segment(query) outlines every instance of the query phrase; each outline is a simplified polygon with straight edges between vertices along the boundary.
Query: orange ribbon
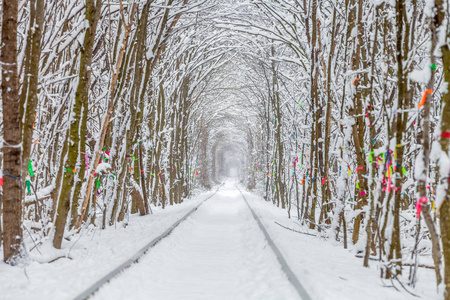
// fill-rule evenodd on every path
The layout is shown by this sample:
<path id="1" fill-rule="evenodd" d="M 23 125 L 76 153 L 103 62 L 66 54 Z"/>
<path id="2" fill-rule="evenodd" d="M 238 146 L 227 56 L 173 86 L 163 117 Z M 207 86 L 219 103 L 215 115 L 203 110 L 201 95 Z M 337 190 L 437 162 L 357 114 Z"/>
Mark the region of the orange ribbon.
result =
<path id="1" fill-rule="evenodd" d="M 432 94 L 433 92 L 434 91 L 430 89 L 425 91 L 424 92 L 424 93 L 421 101 L 418 106 L 420 108 L 424 106 L 427 98 L 427 94 Z"/>

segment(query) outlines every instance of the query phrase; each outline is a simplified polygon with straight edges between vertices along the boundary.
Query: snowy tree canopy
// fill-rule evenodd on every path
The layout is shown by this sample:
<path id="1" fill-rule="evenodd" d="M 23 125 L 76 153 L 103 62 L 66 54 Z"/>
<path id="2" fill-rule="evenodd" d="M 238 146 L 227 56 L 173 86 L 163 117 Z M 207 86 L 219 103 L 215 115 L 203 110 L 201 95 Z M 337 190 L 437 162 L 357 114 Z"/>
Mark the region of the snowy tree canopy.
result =
<path id="1" fill-rule="evenodd" d="M 346 249 L 350 247 L 365 267 L 377 263 L 381 278 L 399 282 L 407 290 L 416 288 L 419 268 L 433 268 L 439 295 L 450 300 L 450 92 L 450 61 L 448 17 L 449 1 L 437 0 L 360 1 L 276 0 L 267 1 L 167 0 L 3 0 L 2 5 L 2 175 L 2 248 L 5 262 L 15 265 L 27 260 L 33 261 L 41 248 L 67 249 L 85 231 L 128 226 L 137 220 L 133 215 L 145 216 L 182 203 L 207 190 L 213 190 L 231 176 L 253 194 L 281 209 L 300 226 Z"/>

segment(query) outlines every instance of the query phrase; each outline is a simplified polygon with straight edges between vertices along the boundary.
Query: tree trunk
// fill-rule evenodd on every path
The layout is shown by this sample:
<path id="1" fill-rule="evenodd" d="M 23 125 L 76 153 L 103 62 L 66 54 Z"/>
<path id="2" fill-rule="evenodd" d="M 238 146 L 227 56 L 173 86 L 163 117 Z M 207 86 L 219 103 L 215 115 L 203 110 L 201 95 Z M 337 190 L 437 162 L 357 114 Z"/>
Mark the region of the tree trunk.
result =
<path id="1" fill-rule="evenodd" d="M 43 30 L 45 7 L 45 0 L 30 0 L 30 25 L 28 33 L 24 71 L 25 73 L 23 87 L 21 91 L 20 106 L 20 114 L 23 120 L 22 127 L 22 141 L 23 145 L 22 162 L 22 175 L 24 179 L 28 172 L 28 165 L 33 139 L 33 133 L 35 125 L 35 112 L 38 102 L 39 67 L 41 52 L 41 42 Z"/>
<path id="2" fill-rule="evenodd" d="M 17 264 L 21 256 L 22 230 L 22 224 L 21 220 L 22 216 L 21 194 L 23 190 L 23 183 L 21 179 L 21 157 L 22 153 L 21 136 L 20 103 L 19 98 L 19 83 L 17 57 L 18 48 L 17 43 L 18 9 L 18 0 L 8 0 L 3 2 L 2 7 L 3 11 L 2 18 L 1 60 L 2 68 L 2 84 L 1 88 L 2 94 L 3 122 L 3 177 L 3 236 L 4 262 L 14 265 Z"/>
<path id="3" fill-rule="evenodd" d="M 446 174 L 443 172 L 440 173 L 440 185 L 437 189 L 437 197 L 441 197 L 442 201 L 443 201 L 440 207 L 440 223 L 444 256 L 444 282 L 446 287 L 444 294 L 446 300 L 450 300 L 450 187 L 450 174 Z M 441 149 L 441 156 L 450 159 L 450 140 L 449 136 L 450 130 L 450 93 L 447 89 L 442 96 L 441 134 L 439 142 Z M 448 86 L 450 83 L 450 49 L 448 45 L 449 38 L 448 25 L 445 27 L 446 35 L 444 41 L 438 41 L 442 44 L 441 49 L 444 74 L 444 81 Z M 435 0 L 436 11 L 436 15 L 434 19 L 436 28 L 440 28 L 448 16 L 446 14 L 447 4 L 442 0 Z"/>
<path id="4" fill-rule="evenodd" d="M 66 160 L 60 171 L 64 172 L 61 190 L 58 201 L 57 214 L 55 224 L 55 235 L 53 241 L 53 246 L 58 249 L 61 248 L 63 238 L 68 214 L 70 207 L 72 201 L 78 201 L 78 197 L 73 200 L 73 189 L 80 189 L 74 185 L 80 185 L 85 172 L 84 153 L 82 157 L 79 149 L 85 149 L 86 128 L 91 71 L 92 57 L 96 30 L 101 11 L 102 0 L 86 0 L 85 17 L 89 24 L 89 28 L 86 29 L 80 60 L 79 82 L 75 97 L 75 101 L 72 112 L 72 119 L 69 130 L 66 135 L 66 139 L 64 148 L 65 152 L 60 155 Z M 81 164 L 80 170 L 76 170 L 77 163 L 80 162 L 81 156 L 83 160 Z M 73 209 L 77 209 L 79 205 L 75 205 Z M 68 169 L 72 171 L 63 171 Z M 76 180 L 79 176 L 80 180 Z"/>
<path id="5" fill-rule="evenodd" d="M 422 139 L 423 148 L 422 152 L 423 162 L 422 174 L 419 175 L 417 186 L 419 197 L 417 200 L 422 207 L 422 214 L 428 228 L 432 242 L 432 253 L 435 266 L 436 282 L 438 287 L 442 281 L 440 270 L 441 260 L 442 255 L 441 253 L 439 237 L 436 226 L 431 215 L 431 206 L 427 196 L 427 182 L 429 175 L 430 154 L 431 148 L 430 137 L 431 133 L 430 124 L 430 113 L 432 100 L 433 96 L 427 93 L 426 96 L 426 101 L 424 107 L 422 125 Z M 433 66 L 436 62 L 435 54 L 438 36 L 437 37 L 436 22 L 430 21 L 431 40 L 430 55 L 430 62 Z M 435 76 L 436 70 L 431 68 L 431 76 L 427 86 L 427 90 L 433 90 L 435 82 Z M 420 199 L 427 199 L 427 203 L 421 203 Z"/>

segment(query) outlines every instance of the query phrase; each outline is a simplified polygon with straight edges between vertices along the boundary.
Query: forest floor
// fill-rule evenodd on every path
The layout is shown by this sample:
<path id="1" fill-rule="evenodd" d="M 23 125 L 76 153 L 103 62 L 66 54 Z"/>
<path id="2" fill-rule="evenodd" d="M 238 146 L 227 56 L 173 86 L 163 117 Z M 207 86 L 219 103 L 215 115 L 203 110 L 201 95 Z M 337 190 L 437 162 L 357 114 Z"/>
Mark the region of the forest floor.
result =
<path id="1" fill-rule="evenodd" d="M 199 209 L 178 226 L 171 234 L 153 247 L 135 264 L 104 286 L 95 294 L 94 299 L 279 299 L 299 299 L 279 264 L 236 186 L 234 180 L 228 180 L 213 197 L 201 205 Z M 97 231 L 92 227 L 66 241 L 61 250 L 52 249 L 50 239 L 32 251 L 25 267 L 12 267 L 0 262 L 0 299 L 72 299 L 109 271 L 115 268 L 154 238 L 164 231 L 201 201 L 211 196 L 213 192 L 206 192 L 182 204 L 164 209 L 156 209 L 153 215 L 143 217 L 133 216 L 126 227 L 122 225 Z M 417 298 L 409 294 L 395 282 L 398 289 L 386 287 L 379 277 L 378 262 L 371 262 L 370 268 L 362 268 L 362 260 L 355 257 L 353 249 L 346 249 L 324 237 L 307 235 L 288 230 L 275 223 L 307 233 L 307 229 L 288 217 L 285 211 L 261 200 L 258 196 L 248 192 L 243 192 L 299 280 L 313 300 L 343 299 L 391 299 L 400 300 Z M 424 299 L 443 299 L 441 294 L 436 294 L 434 286 L 434 271 L 420 268 L 418 272 L 418 283 L 413 292 Z M 50 263 L 46 262 L 61 256 L 70 258 L 62 258 Z"/>

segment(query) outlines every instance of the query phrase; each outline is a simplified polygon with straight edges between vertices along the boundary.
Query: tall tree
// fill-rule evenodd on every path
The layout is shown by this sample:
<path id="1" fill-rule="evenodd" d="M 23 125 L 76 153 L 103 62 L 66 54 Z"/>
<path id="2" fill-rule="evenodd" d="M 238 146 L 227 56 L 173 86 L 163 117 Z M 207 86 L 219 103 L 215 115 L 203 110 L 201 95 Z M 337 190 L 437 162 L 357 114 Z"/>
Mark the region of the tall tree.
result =
<path id="1" fill-rule="evenodd" d="M 83 46 L 81 50 L 79 76 L 79 80 L 72 112 L 72 119 L 67 134 L 61 157 L 65 160 L 60 171 L 64 173 L 62 183 L 61 191 L 59 196 L 57 214 L 55 224 L 55 233 L 53 241 L 53 246 L 60 249 L 64 233 L 67 217 L 70 207 L 72 201 L 78 201 L 78 199 L 73 199 L 73 190 L 75 186 L 81 184 L 78 179 L 79 175 L 82 179 L 85 171 L 85 164 L 81 164 L 80 172 L 77 172 L 75 167 L 81 156 L 82 152 L 84 158 L 87 129 L 86 125 L 87 119 L 88 105 L 89 87 L 91 75 L 91 68 L 94 43 L 97 26 L 101 11 L 102 0 L 86 0 L 85 14 L 86 20 L 89 24 L 85 31 Z"/>
<path id="2" fill-rule="evenodd" d="M 31 149 L 33 142 L 33 133 L 35 125 L 36 117 L 35 113 L 38 102 L 39 71 L 41 54 L 41 43 L 42 35 L 44 30 L 43 26 L 44 22 L 45 4 L 45 0 L 30 0 L 30 21 L 25 55 L 24 70 L 25 75 L 23 81 L 20 99 L 20 114 L 22 118 L 22 138 L 23 150 L 22 175 L 25 177 L 28 171 L 29 161 Z"/>
<path id="3" fill-rule="evenodd" d="M 450 172 L 449 168 L 450 164 L 450 93 L 447 88 L 443 93 L 442 98 L 442 107 L 440 125 L 441 136 L 439 138 L 439 145 L 434 145 L 440 148 L 438 157 L 439 165 L 439 185 L 437 188 L 437 204 L 440 208 L 440 224 L 444 257 L 444 278 L 445 290 L 444 294 L 446 300 L 450 300 Z M 449 45 L 450 37 L 449 29 L 446 20 L 448 12 L 447 1 L 439 0 L 435 0 L 436 14 L 434 18 L 435 28 L 440 28 L 446 32 L 442 35 L 443 39 L 438 41 L 441 46 L 442 58 L 444 74 L 444 81 L 446 85 L 450 84 L 450 49 Z"/>
<path id="4" fill-rule="evenodd" d="M 2 82 L 1 86 L 2 94 L 3 124 L 3 145 L 2 149 L 3 155 L 3 231 L 4 261 L 11 264 L 16 264 L 21 254 L 22 232 L 22 213 L 21 196 L 23 184 L 21 178 L 21 157 L 22 153 L 19 90 L 19 84 L 17 55 L 18 51 L 17 42 L 18 14 L 18 0 L 9 0 L 2 3 L 2 31 L 1 66 Z"/>
<path id="5" fill-rule="evenodd" d="M 439 235 L 431 213 L 432 208 L 431 201 L 428 201 L 427 188 L 427 182 L 429 177 L 431 144 L 430 140 L 431 132 L 431 120 L 430 116 L 432 100 L 432 93 L 425 93 L 426 102 L 425 102 L 423 111 L 422 128 L 422 144 L 423 148 L 420 156 L 423 161 L 423 166 L 420 171 L 417 187 L 419 197 L 417 200 L 422 207 L 422 214 L 430 233 L 430 237 L 432 241 L 432 253 L 435 265 L 436 283 L 438 287 L 442 281 L 441 274 L 441 259 L 442 255 L 440 247 Z M 436 58 L 435 56 L 438 39 L 437 26 L 431 17 L 429 22 L 431 34 L 430 61 L 430 65 L 436 65 Z M 426 90 L 434 90 L 436 70 L 430 67 L 431 76 L 427 84 Z"/>

